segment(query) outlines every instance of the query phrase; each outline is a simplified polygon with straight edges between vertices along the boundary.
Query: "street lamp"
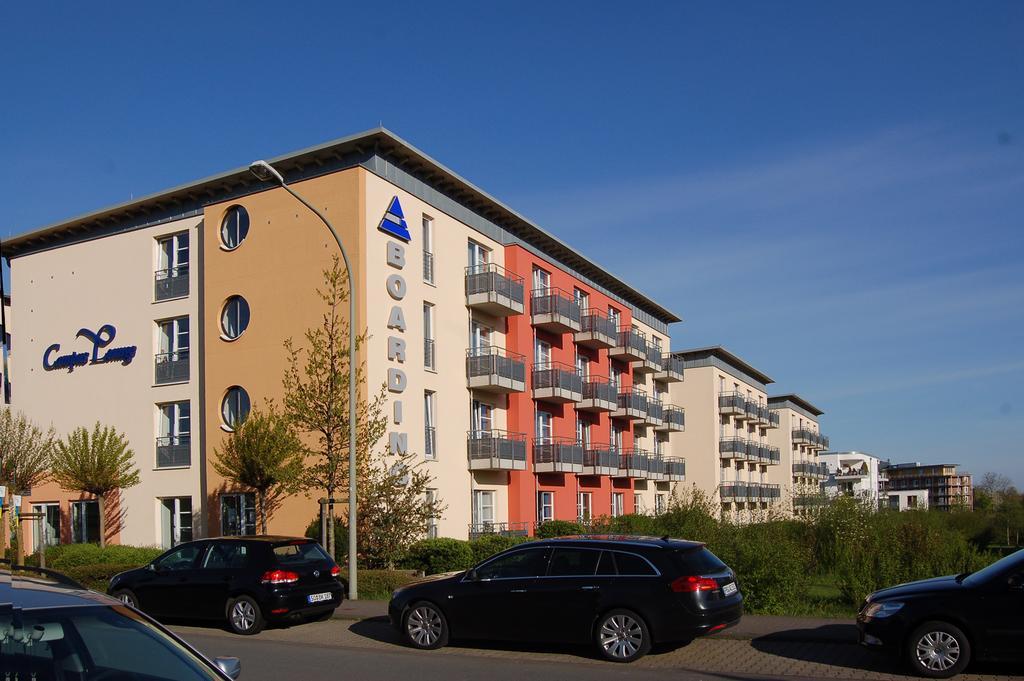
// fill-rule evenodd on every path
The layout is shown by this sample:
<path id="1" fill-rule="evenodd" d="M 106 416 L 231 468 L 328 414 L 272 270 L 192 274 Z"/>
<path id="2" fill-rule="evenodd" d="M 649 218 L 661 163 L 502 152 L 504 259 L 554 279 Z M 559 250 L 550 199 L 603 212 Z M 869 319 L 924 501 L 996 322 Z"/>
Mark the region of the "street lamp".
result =
<path id="1" fill-rule="evenodd" d="M 331 232 L 341 252 L 345 266 L 349 293 L 349 498 L 348 502 L 349 516 L 348 530 L 349 596 L 350 600 L 358 600 L 357 578 L 357 512 L 356 508 L 357 494 L 356 445 L 356 385 L 357 379 L 356 356 L 356 300 L 351 265 L 340 236 L 325 215 L 317 208 L 287 185 L 282 175 L 266 161 L 258 160 L 249 165 L 250 172 L 261 181 L 273 181 L 286 191 L 315 214 Z"/>

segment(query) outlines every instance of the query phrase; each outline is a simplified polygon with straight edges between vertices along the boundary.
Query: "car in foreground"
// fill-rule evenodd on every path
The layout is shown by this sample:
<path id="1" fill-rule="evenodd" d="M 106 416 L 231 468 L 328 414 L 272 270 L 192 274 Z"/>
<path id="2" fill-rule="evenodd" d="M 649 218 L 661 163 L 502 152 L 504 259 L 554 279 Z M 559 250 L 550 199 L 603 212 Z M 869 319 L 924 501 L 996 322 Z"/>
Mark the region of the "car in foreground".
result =
<path id="1" fill-rule="evenodd" d="M 124 603 L 157 617 L 224 620 L 235 633 L 249 635 L 259 633 L 268 621 L 296 621 L 328 618 L 343 601 L 347 588 L 339 577 L 340 569 L 319 544 L 311 539 L 273 536 L 244 536 L 199 540 L 181 544 L 159 556 L 146 566 L 114 575 L 106 592 Z"/>
<path id="2" fill-rule="evenodd" d="M 389 605 L 389 618 L 410 646 L 429 650 L 446 645 L 450 638 L 578 643 L 592 643 L 605 659 L 628 663 L 645 655 L 654 643 L 681 642 L 737 624 L 742 616 L 743 598 L 732 570 L 700 543 L 652 537 L 582 536 L 528 542 L 498 554 L 465 571 L 433 577 L 395 590 Z"/>
<path id="3" fill-rule="evenodd" d="M 898 652 L 918 675 L 931 678 L 949 678 L 963 671 L 972 659 L 1024 659 L 1024 550 L 1012 554 L 976 572 L 934 578 L 891 587 L 870 594 L 862 605 L 856 619 L 862 645 Z"/>
<path id="4" fill-rule="evenodd" d="M 104 679 L 131 679 L 135 681 L 230 681 L 240 676 L 240 664 L 237 658 L 220 658 L 210 661 L 184 641 L 148 617 L 110 597 L 88 590 L 59 573 L 37 568 L 15 568 L 0 564 L 0 678 L 75 681 L 100 681 Z"/>

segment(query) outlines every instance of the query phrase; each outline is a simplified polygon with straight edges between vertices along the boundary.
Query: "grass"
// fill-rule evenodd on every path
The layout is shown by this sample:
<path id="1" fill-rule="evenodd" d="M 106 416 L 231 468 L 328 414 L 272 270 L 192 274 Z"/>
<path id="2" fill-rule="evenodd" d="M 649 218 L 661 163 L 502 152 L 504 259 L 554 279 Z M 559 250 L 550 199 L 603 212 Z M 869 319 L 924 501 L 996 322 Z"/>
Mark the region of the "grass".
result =
<path id="1" fill-rule="evenodd" d="M 856 616 L 856 609 L 845 602 L 838 587 L 835 577 L 831 575 L 813 575 L 808 581 L 803 601 L 795 606 L 787 615 L 806 617 L 839 618 L 852 618 Z"/>

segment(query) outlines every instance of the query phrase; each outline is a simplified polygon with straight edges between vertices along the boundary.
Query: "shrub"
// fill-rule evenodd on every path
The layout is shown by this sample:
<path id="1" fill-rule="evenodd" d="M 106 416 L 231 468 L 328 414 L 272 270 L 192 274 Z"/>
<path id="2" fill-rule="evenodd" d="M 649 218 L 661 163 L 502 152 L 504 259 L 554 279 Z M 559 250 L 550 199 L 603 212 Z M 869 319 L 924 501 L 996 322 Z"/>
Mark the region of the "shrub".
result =
<path id="1" fill-rule="evenodd" d="M 336 558 L 336 562 L 342 564 L 347 561 L 348 541 L 348 535 L 347 526 L 341 518 L 335 516 L 333 527 L 334 531 Z M 304 536 L 319 542 L 321 538 L 321 522 L 318 514 L 310 523 L 307 527 Z M 328 549 L 324 546 L 325 551 Z"/>
<path id="2" fill-rule="evenodd" d="M 652 516 L 631 514 L 612 518 L 603 517 L 594 522 L 591 529 L 595 533 L 631 535 L 662 536 L 661 527 L 658 518 Z"/>
<path id="3" fill-rule="evenodd" d="M 488 534 L 480 537 L 469 542 L 473 556 L 473 564 L 477 564 L 489 557 L 512 547 L 530 540 L 530 537 L 514 536 L 506 536 L 495 534 Z"/>
<path id="4" fill-rule="evenodd" d="M 358 572 L 358 586 L 360 599 L 375 600 L 389 600 L 393 591 L 400 587 L 418 580 L 416 573 L 410 570 L 360 570 Z M 341 577 L 347 581 L 348 577 L 347 572 L 343 572 Z"/>
<path id="5" fill-rule="evenodd" d="M 65 544 L 48 547 L 46 555 L 48 568 L 60 571 L 79 566 L 107 564 L 128 565 L 135 567 L 147 564 L 162 553 L 163 549 L 155 547 L 142 547 L 123 545 L 109 545 L 102 548 L 95 544 Z"/>
<path id="6" fill-rule="evenodd" d="M 122 564 L 109 562 L 97 564 L 80 564 L 60 569 L 64 574 L 80 583 L 87 588 L 100 592 L 105 593 L 112 577 L 118 573 L 137 568 L 139 565 L 134 563 Z"/>
<path id="7" fill-rule="evenodd" d="M 536 537 L 540 539 L 545 539 L 563 536 L 583 534 L 584 530 L 580 524 L 573 522 L 561 520 L 550 520 L 539 525 L 536 531 Z"/>
<path id="8" fill-rule="evenodd" d="M 435 538 L 422 540 L 412 545 L 407 555 L 400 563 L 402 568 L 421 571 L 427 575 L 468 569 L 473 564 L 473 552 L 468 541 L 449 538 Z"/>
<path id="9" fill-rule="evenodd" d="M 752 612 L 763 614 L 784 614 L 794 611 L 805 594 L 811 556 L 808 548 L 794 540 L 785 523 L 769 522 L 728 528 L 709 548 L 735 571 L 739 584 L 745 594 L 745 607 Z"/>

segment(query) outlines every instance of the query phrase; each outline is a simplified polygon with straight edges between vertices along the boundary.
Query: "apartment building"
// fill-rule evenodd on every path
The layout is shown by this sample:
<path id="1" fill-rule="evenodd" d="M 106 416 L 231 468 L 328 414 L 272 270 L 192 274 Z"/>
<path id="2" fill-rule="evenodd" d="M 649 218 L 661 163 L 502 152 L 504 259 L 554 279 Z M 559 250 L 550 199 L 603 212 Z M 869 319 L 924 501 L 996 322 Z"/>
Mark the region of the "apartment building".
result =
<path id="1" fill-rule="evenodd" d="M 888 478 L 887 488 L 890 493 L 909 491 L 927 490 L 929 507 L 946 511 L 957 508 L 961 508 L 969 510 L 973 508 L 973 496 L 972 475 L 957 471 L 958 464 L 923 464 L 916 462 L 887 465 L 885 471 Z"/>
<path id="2" fill-rule="evenodd" d="M 780 428 L 779 414 L 770 409 L 766 386 L 773 382 L 770 377 L 720 345 L 673 352 L 672 356 L 682 364 L 687 380 L 669 385 L 668 400 L 685 410 L 687 417 L 686 430 L 673 437 L 672 448 L 681 447 L 687 454 L 687 486 L 709 492 L 725 514 L 742 521 L 771 508 L 782 508 L 783 489 L 789 481 L 779 446 L 772 443 L 770 433 Z"/>
<path id="3" fill-rule="evenodd" d="M 357 300 L 356 327 L 369 333 L 360 353 L 369 386 L 388 386 L 386 449 L 414 452 L 433 476 L 436 495 L 448 508 L 429 530 L 442 536 L 465 537 L 487 532 L 531 533 L 537 522 L 659 510 L 686 473 L 683 409 L 670 395 L 683 379 L 683 361 L 669 354 L 674 314 L 387 130 L 377 129 L 271 160 L 292 187 L 330 218 L 349 252 Z M 101 420 L 128 435 L 142 478 L 111 506 L 111 541 L 168 546 L 194 537 L 255 532 L 254 495 L 223 480 L 211 465 L 216 452 L 252 409 L 282 398 L 286 338 L 302 346 L 304 330 L 320 325 L 323 310 L 316 292 L 338 248 L 317 217 L 281 188 L 242 168 L 26 233 L 7 242 L 20 358 L 11 371 L 15 407 L 61 434 Z M 39 542 L 98 540 L 98 507 L 92 497 L 48 484 L 33 490 L 24 503 L 47 516 Z M 284 500 L 270 522 L 271 533 L 301 534 L 317 512 L 316 490 Z M 768 453 L 741 466 L 759 483 L 772 458 Z M 772 422 L 755 420 L 758 440 Z"/>
<path id="4" fill-rule="evenodd" d="M 804 510 L 809 504 L 818 503 L 822 493 L 822 485 L 828 476 L 828 470 L 819 457 L 819 453 L 829 448 L 829 439 L 820 432 L 818 420 L 824 412 L 798 395 L 787 394 L 769 397 L 768 403 L 771 410 L 779 415 L 779 427 L 769 434 L 769 441 L 782 452 L 782 461 L 789 486 L 793 509 L 797 512 Z"/>
<path id="5" fill-rule="evenodd" d="M 885 493 L 887 478 L 883 467 L 885 463 L 878 458 L 864 452 L 850 451 L 848 452 L 821 452 L 818 457 L 818 463 L 826 467 L 828 476 L 824 483 L 825 495 L 832 498 L 842 495 L 853 497 L 877 507 L 887 499 Z"/>
<path id="6" fill-rule="evenodd" d="M 884 494 L 887 499 L 887 507 L 891 510 L 898 511 L 929 510 L 929 494 L 927 489 L 922 490 L 911 490 L 889 491 Z"/>

